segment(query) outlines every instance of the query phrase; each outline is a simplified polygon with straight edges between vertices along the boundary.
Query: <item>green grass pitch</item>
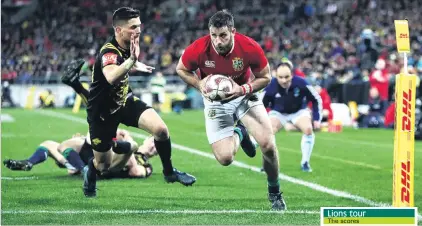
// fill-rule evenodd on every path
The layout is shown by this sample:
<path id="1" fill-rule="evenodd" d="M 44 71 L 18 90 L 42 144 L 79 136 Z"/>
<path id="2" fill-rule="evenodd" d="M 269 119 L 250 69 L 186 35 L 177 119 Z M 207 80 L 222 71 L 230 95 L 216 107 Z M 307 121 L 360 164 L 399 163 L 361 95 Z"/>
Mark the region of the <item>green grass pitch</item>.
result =
<path id="1" fill-rule="evenodd" d="M 300 144 L 301 134 L 296 132 L 279 132 L 276 138 L 279 152 L 282 177 L 281 184 L 289 210 L 282 214 L 269 211 L 270 206 L 267 198 L 265 174 L 250 169 L 260 169 L 262 161 L 260 152 L 255 158 L 248 158 L 240 149 L 236 156 L 236 164 L 223 168 L 215 159 L 209 158 L 212 153 L 206 138 L 203 111 L 187 111 L 181 115 L 164 113 L 163 118 L 169 127 L 173 144 L 182 145 L 173 148 L 173 160 L 175 167 L 197 176 L 197 183 L 190 187 L 185 187 L 179 184 L 165 184 L 161 172 L 162 168 L 158 157 L 153 159 L 154 173 L 149 179 L 139 180 L 116 180 L 98 181 L 98 198 L 88 199 L 83 196 L 81 176 L 67 176 L 65 170 L 58 168 L 50 158 L 45 164 L 38 165 L 28 172 L 11 171 L 1 165 L 1 224 L 143 224 L 270 224 L 301 225 L 306 224 L 319 225 L 320 219 L 319 215 L 320 207 L 348 206 L 353 207 L 391 204 L 392 194 L 393 132 L 388 130 L 345 129 L 342 133 L 317 133 L 311 164 L 314 172 L 310 173 L 301 172 L 299 163 L 301 158 Z M 1 158 L 27 159 L 41 142 L 48 139 L 59 141 L 66 139 L 75 132 L 86 133 L 85 112 L 73 114 L 68 110 L 41 110 L 3 109 L 1 114 L 7 114 L 14 118 L 14 122 L 1 122 Z M 415 205 L 422 207 L 422 166 L 422 142 L 416 142 L 415 151 Z M 137 132 L 136 139 L 140 142 L 143 131 L 131 128 L 130 132 Z"/>

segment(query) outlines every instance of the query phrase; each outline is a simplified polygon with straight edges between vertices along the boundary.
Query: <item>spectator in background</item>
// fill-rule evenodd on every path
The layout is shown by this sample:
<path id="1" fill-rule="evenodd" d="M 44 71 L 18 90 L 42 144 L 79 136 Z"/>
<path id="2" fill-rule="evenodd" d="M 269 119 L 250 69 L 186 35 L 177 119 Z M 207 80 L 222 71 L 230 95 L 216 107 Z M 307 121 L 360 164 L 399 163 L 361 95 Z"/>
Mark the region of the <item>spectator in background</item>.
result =
<path id="1" fill-rule="evenodd" d="M 48 90 L 42 92 L 39 97 L 40 103 L 40 108 L 55 108 L 55 97 L 51 90 L 50 89 L 46 89 Z"/>
<path id="2" fill-rule="evenodd" d="M 331 107 L 331 99 L 326 89 L 321 87 L 319 83 L 317 82 L 313 84 L 314 88 L 321 97 L 322 101 L 322 108 L 323 106 L 321 125 L 326 124 L 332 120 L 333 118 L 333 111 Z M 310 109 L 312 107 L 312 103 L 310 103 L 309 105 Z"/>
<path id="3" fill-rule="evenodd" d="M 374 67 L 376 60 L 382 55 L 384 60 L 390 60 L 389 55 L 396 55 L 391 68 L 387 61 L 387 71 L 393 75 L 402 67 L 400 58 L 396 54 L 394 24 L 390 22 L 399 17 L 407 17 L 412 24 L 420 21 L 421 15 L 413 12 L 422 12 L 422 4 L 417 0 L 403 0 L 398 2 L 394 0 L 307 0 L 291 1 L 261 0 L 238 0 L 235 5 L 232 1 L 178 1 L 151 0 L 147 1 L 134 1 L 132 6 L 144 12 L 141 16 L 144 23 L 141 47 L 141 60 L 150 64 L 163 67 L 160 71 L 165 75 L 174 75 L 176 63 L 173 59 L 178 59 L 187 45 L 193 40 L 208 33 L 207 19 L 219 9 L 226 8 L 233 11 L 236 17 L 238 31 L 254 38 L 265 50 L 271 69 L 279 64 L 281 58 L 286 57 L 293 60 L 296 68 L 294 74 L 305 77 L 313 72 L 323 73 L 324 81 L 322 87 L 328 90 L 333 101 L 343 101 L 340 94 L 341 83 L 349 82 L 350 76 L 349 70 L 353 71 L 353 83 L 365 80 Z M 118 5 L 126 5 L 125 0 L 106 1 L 108 0 L 85 1 L 65 0 L 55 1 L 41 0 L 34 14 L 30 14 L 19 24 L 11 24 L 10 17 L 4 16 L 2 22 L 1 46 L 2 68 L 13 68 L 16 76 L 11 76 L 10 83 L 33 83 L 57 81 L 63 68 L 70 60 L 90 55 L 92 59 L 111 31 L 106 25 L 111 23 L 111 11 Z M 419 57 L 422 44 L 422 26 L 414 25 L 410 33 L 412 53 L 408 61 L 422 73 L 422 61 Z M 11 15 L 10 8 L 2 7 L 2 14 Z M 175 8 L 171 10 L 171 4 L 176 4 Z"/>
<path id="4" fill-rule="evenodd" d="M 202 96 L 200 92 L 195 88 L 191 86 L 187 86 L 184 93 L 185 93 L 187 97 L 187 101 L 189 101 L 190 108 L 193 109 L 204 109 L 204 105 Z"/>
<path id="5" fill-rule="evenodd" d="M 2 85 L 1 105 L 1 107 L 5 107 L 6 106 L 5 103 L 6 103 L 11 107 L 15 107 L 15 105 L 11 97 L 11 93 L 10 86 L 8 81 L 4 81 Z"/>
<path id="6" fill-rule="evenodd" d="M 362 37 L 363 40 L 359 47 L 360 47 L 360 55 L 359 53 L 360 61 L 360 69 L 363 70 L 371 71 L 374 67 L 379 55 L 378 51 L 375 48 L 375 44 L 373 31 L 369 29 L 365 29 L 362 33 L 361 37 Z"/>
<path id="7" fill-rule="evenodd" d="M 370 85 L 371 89 L 376 88 L 379 94 L 380 100 L 383 101 L 388 101 L 388 97 L 389 79 L 389 74 L 387 70 L 385 68 L 386 64 L 384 59 L 378 59 L 375 64 L 375 68 L 371 73 L 369 77 Z"/>
<path id="8" fill-rule="evenodd" d="M 372 87 L 370 90 L 369 109 L 367 114 L 365 114 L 361 115 L 359 119 L 357 120 L 361 122 L 359 127 L 368 128 L 382 128 L 384 125 L 384 114 L 387 108 L 386 102 L 382 100 L 376 87 Z"/>
<path id="9" fill-rule="evenodd" d="M 393 129 L 395 124 L 395 102 L 392 102 L 388 108 L 386 110 L 384 120 L 384 127 L 387 128 Z"/>

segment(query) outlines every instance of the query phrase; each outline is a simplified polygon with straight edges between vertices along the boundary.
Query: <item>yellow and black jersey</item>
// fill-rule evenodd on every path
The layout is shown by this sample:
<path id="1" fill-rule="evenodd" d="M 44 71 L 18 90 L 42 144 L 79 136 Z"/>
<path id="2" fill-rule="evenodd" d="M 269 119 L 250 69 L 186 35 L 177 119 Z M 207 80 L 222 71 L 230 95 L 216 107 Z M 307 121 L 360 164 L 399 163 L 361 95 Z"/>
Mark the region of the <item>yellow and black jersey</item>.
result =
<path id="1" fill-rule="evenodd" d="M 119 46 L 114 36 L 113 36 L 102 46 L 97 56 L 93 67 L 92 76 L 92 82 L 90 86 L 90 92 L 87 109 L 90 116 L 96 117 L 101 116 L 106 116 L 114 113 L 120 109 L 125 103 L 127 96 L 130 91 L 128 77 L 127 73 L 119 83 L 112 85 L 107 82 L 102 70 L 105 66 L 114 64 L 115 65 L 120 65 L 127 59 L 130 57 L 130 50 L 124 49 Z"/>

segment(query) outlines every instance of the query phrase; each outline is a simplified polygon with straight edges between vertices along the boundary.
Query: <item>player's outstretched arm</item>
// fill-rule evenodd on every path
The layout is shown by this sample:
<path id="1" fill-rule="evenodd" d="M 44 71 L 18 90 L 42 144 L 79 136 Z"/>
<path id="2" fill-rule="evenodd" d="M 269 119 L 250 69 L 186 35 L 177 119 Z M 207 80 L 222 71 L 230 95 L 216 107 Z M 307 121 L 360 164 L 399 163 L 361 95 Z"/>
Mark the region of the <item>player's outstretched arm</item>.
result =
<path id="1" fill-rule="evenodd" d="M 138 71 L 149 73 L 152 73 L 152 70 L 156 69 L 155 68 L 151 66 L 149 66 L 141 62 L 137 61 L 136 61 L 133 67 L 133 70 Z"/>
<path id="2" fill-rule="evenodd" d="M 120 81 L 132 68 L 135 64 L 138 58 L 140 52 L 139 41 L 139 37 L 135 38 L 133 34 L 131 37 L 131 44 L 130 46 L 131 56 L 120 65 L 112 64 L 106 66 L 102 69 L 106 79 L 110 84 L 114 84 Z"/>

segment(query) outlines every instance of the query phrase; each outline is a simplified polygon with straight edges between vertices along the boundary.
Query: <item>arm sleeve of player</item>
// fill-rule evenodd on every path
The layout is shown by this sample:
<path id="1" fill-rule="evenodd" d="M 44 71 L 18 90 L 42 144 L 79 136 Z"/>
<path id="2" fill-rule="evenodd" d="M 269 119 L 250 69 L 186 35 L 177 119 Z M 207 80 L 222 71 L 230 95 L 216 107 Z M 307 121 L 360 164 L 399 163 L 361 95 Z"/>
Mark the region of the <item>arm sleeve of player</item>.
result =
<path id="1" fill-rule="evenodd" d="M 199 55 L 198 48 L 196 48 L 197 44 L 194 42 L 185 49 L 181 57 L 182 62 L 185 67 L 190 71 L 195 71 L 197 68 L 198 70 L 199 65 L 198 60 L 199 62 Z"/>
<path id="2" fill-rule="evenodd" d="M 307 89 L 306 95 L 308 100 L 312 102 L 312 108 L 313 120 L 316 121 L 321 121 L 322 117 L 322 112 L 323 108 L 322 105 L 322 101 L 321 97 L 317 92 L 311 85 L 307 84 L 306 85 L 306 91 Z"/>
<path id="3" fill-rule="evenodd" d="M 259 44 L 255 41 L 253 41 L 252 53 L 251 54 L 252 58 L 251 60 L 250 67 L 252 72 L 259 72 L 263 70 L 268 64 L 268 61 L 263 50 Z"/>
<path id="4" fill-rule="evenodd" d="M 106 48 L 108 49 L 104 49 L 101 53 L 101 64 L 102 68 L 109 65 L 119 65 L 124 61 L 120 54 L 117 50 L 110 48 Z"/>
<path id="5" fill-rule="evenodd" d="M 267 87 L 265 87 L 263 96 L 263 100 L 262 100 L 265 107 L 266 108 L 272 108 L 274 104 L 274 99 L 275 93 L 277 89 L 276 87 L 277 87 L 276 83 L 277 83 L 276 79 L 273 78 L 270 83 Z"/>
<path id="6" fill-rule="evenodd" d="M 263 101 L 262 99 L 265 108 L 272 108 L 273 106 L 274 100 L 274 96 L 272 90 L 273 92 L 273 81 L 271 81 L 270 85 L 269 85 L 264 89 L 263 93 Z"/>
<path id="7" fill-rule="evenodd" d="M 265 108 L 271 108 L 271 107 L 273 104 L 273 100 L 272 96 L 271 96 L 265 91 L 264 90 L 264 94 L 262 102 L 263 102 Z"/>

